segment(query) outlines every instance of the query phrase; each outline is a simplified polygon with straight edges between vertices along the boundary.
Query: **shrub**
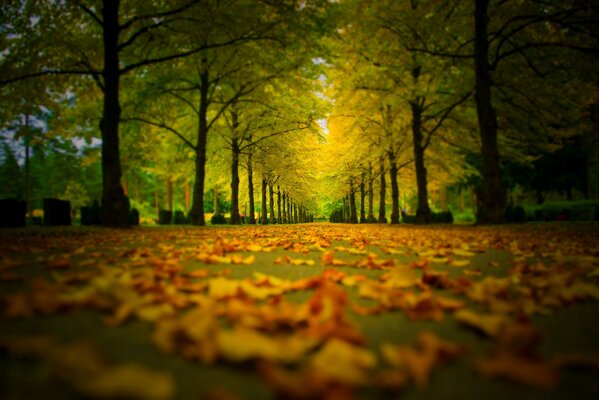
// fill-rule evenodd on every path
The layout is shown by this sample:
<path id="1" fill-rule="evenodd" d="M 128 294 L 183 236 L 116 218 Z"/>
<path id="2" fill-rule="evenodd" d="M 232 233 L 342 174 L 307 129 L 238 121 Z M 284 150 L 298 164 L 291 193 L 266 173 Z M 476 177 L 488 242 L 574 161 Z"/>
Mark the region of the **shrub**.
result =
<path id="1" fill-rule="evenodd" d="M 415 222 L 415 216 L 413 215 L 404 214 L 402 217 L 402 222 L 408 224 L 414 224 Z"/>
<path id="2" fill-rule="evenodd" d="M 130 225 L 133 226 L 139 226 L 140 222 L 140 216 L 139 211 L 135 208 L 133 208 L 129 211 L 129 215 L 128 220 Z"/>
<path id="3" fill-rule="evenodd" d="M 454 220 L 453 215 L 451 211 L 441 211 L 443 212 L 434 213 L 436 212 L 431 212 L 431 222 L 434 223 L 446 223 L 450 224 L 454 222 Z"/>
<path id="4" fill-rule="evenodd" d="M 514 207 L 512 216 L 513 222 L 519 223 L 523 223 L 527 221 L 526 211 L 525 210 L 522 206 L 518 205 L 519 206 Z"/>
<path id="5" fill-rule="evenodd" d="M 513 222 L 514 216 L 514 207 L 510 205 L 507 205 L 504 211 L 504 218 L 506 222 Z"/>
<path id="6" fill-rule="evenodd" d="M 174 212 L 173 223 L 177 225 L 183 225 L 187 223 L 186 218 L 184 212 L 180 210 L 178 210 Z"/>
<path id="7" fill-rule="evenodd" d="M 158 224 L 163 225 L 170 224 L 172 221 L 172 215 L 173 215 L 172 211 L 168 210 L 160 210 L 159 213 L 159 219 Z"/>
<path id="8" fill-rule="evenodd" d="M 219 214 L 214 214 L 211 218 L 211 224 L 216 225 L 226 224 L 227 222 L 225 217 L 223 214 L 217 213 Z"/>

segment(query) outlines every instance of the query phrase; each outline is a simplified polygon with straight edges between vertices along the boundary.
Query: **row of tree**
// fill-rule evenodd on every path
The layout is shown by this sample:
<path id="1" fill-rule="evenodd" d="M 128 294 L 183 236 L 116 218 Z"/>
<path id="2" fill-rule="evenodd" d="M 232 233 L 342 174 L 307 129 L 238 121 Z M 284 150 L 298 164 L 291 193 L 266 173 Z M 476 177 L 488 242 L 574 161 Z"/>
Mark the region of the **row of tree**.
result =
<path id="1" fill-rule="evenodd" d="M 558 162 L 557 157 L 544 156 L 569 143 L 574 135 L 590 137 L 595 144 L 588 155 L 596 160 L 599 152 L 597 108 L 597 69 L 598 37 L 596 29 L 598 5 L 592 2 L 502 1 L 474 1 L 448 0 L 437 2 L 356 0 L 347 2 L 347 18 L 331 45 L 334 55 L 330 73 L 332 83 L 329 96 L 336 102 L 330 120 L 329 142 L 336 143 L 330 177 L 337 198 L 347 198 L 350 205 L 359 181 L 372 182 L 372 176 L 380 175 L 380 201 L 384 204 L 387 170 L 390 178 L 392 205 L 390 221 L 397 224 L 400 215 L 398 178 L 409 183 L 405 189 L 417 192 L 416 223 L 430 223 L 429 187 L 459 185 L 462 181 L 474 184 L 478 204 L 476 217 L 481 224 L 502 222 L 508 201 L 510 165 L 531 166 L 539 177 L 547 167 L 539 158 Z M 576 168 L 560 162 L 552 170 Z M 599 188 L 595 161 L 594 181 L 589 186 Z"/>
<path id="2" fill-rule="evenodd" d="M 70 1 L 62 2 L 7 2 L 0 6 L 3 45 L 0 71 L 4 125 L 20 123 L 20 116 L 35 116 L 43 109 L 50 109 L 56 120 L 50 130 L 54 135 L 70 137 L 94 136 L 96 122 L 100 128 L 102 164 L 102 221 L 104 225 L 123 226 L 127 224 L 127 198 L 122 180 L 124 165 L 132 169 L 143 162 L 145 168 L 160 167 L 166 159 L 172 164 L 181 158 L 193 161 L 193 192 L 191 196 L 190 219 L 195 224 L 204 225 L 204 194 L 210 139 L 217 145 L 226 144 L 231 152 L 232 223 L 238 223 L 238 171 L 240 155 L 246 157 L 250 186 L 256 162 L 260 163 L 264 179 L 286 181 L 288 195 L 300 200 L 300 184 L 276 172 L 272 152 L 285 151 L 283 142 L 274 137 L 305 131 L 316 133 L 318 65 L 312 61 L 318 51 L 317 40 L 330 26 L 328 1 L 297 2 L 293 1 L 268 2 L 247 0 L 211 1 L 189 0 L 147 2 L 110 0 Z M 174 167 L 167 174 L 190 173 Z M 146 164 L 149 152 L 157 156 Z M 166 134 L 180 142 L 165 139 Z"/>

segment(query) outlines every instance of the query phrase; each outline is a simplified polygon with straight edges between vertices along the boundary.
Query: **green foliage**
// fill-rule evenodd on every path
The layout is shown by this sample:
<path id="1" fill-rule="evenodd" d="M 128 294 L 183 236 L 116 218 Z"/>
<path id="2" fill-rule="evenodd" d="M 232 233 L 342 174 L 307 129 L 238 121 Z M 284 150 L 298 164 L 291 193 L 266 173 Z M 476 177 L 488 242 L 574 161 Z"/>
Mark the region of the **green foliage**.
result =
<path id="1" fill-rule="evenodd" d="M 476 221 L 476 217 L 474 212 L 472 208 L 467 208 L 462 212 L 454 211 L 453 214 L 454 218 L 454 222 L 459 223 L 475 223 Z"/>
<path id="2" fill-rule="evenodd" d="M 442 211 L 440 212 L 431 212 L 431 222 L 434 223 L 441 223 L 452 224 L 454 221 L 453 213 L 450 211 Z"/>
<path id="3" fill-rule="evenodd" d="M 21 168 L 18 163 L 12 148 L 2 139 L 2 144 L 0 156 L 1 156 L 0 173 L 0 198 L 23 198 L 23 188 L 24 174 L 21 170 Z"/>
<path id="4" fill-rule="evenodd" d="M 562 220 L 589 221 L 597 218 L 599 207 L 599 199 L 593 199 L 591 200 L 569 201 L 551 202 L 547 202 L 541 205 L 530 205 L 524 207 L 528 220 L 537 221 L 555 221 Z"/>
<path id="5" fill-rule="evenodd" d="M 72 210 L 77 210 L 81 207 L 84 206 L 90 202 L 90 197 L 88 193 L 86 188 L 78 181 L 73 180 L 68 182 L 65 190 L 63 194 L 58 198 L 70 201 Z"/>

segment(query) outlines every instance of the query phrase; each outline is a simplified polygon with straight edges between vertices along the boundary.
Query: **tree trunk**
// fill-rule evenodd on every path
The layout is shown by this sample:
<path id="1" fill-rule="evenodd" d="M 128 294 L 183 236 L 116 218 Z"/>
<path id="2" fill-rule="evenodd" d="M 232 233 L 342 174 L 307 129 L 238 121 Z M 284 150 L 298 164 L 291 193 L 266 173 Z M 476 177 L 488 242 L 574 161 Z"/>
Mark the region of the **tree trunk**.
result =
<path id="1" fill-rule="evenodd" d="M 427 178 L 427 172 L 424 159 L 424 151 L 422 129 L 422 108 L 418 100 L 410 102 L 412 114 L 412 125 L 413 145 L 415 168 L 417 184 L 418 202 L 415 219 L 415 223 L 420 224 L 426 224 L 430 223 L 430 209 L 428 203 Z"/>
<path id="2" fill-rule="evenodd" d="M 380 158 L 380 191 L 379 204 L 379 208 L 378 223 L 386 223 L 385 199 L 386 193 L 385 169 L 384 164 L 384 158 L 382 155 Z"/>
<path id="3" fill-rule="evenodd" d="M 266 178 L 262 177 L 262 183 L 261 187 L 262 191 L 261 214 L 261 223 L 264 225 L 268 224 L 267 209 L 267 182 Z"/>
<path id="4" fill-rule="evenodd" d="M 489 0 L 475 0 L 475 9 L 474 13 L 475 23 L 475 40 L 474 44 L 475 66 L 475 97 L 480 135 L 481 135 L 483 165 L 482 178 L 483 178 L 480 203 L 480 207 L 477 214 L 477 223 L 487 224 L 500 223 L 504 220 L 504 210 L 506 201 L 504 191 L 502 186 L 497 139 L 497 119 L 495 111 L 492 105 L 490 68 L 488 58 L 488 48 L 489 48 L 487 27 L 488 19 L 488 6 Z"/>
<path id="5" fill-rule="evenodd" d="M 255 211 L 254 197 L 253 174 L 253 168 L 252 161 L 253 155 L 250 153 L 247 160 L 248 180 L 248 187 L 249 205 L 248 224 L 256 224 Z"/>
<path id="6" fill-rule="evenodd" d="M 373 175 L 372 164 L 370 163 L 369 162 L 368 173 L 368 222 L 370 222 L 374 221 L 373 210 L 373 182 L 374 180 Z"/>
<path id="7" fill-rule="evenodd" d="M 173 182 L 171 178 L 169 178 L 171 177 L 167 178 L 167 210 L 169 211 L 173 211 Z"/>
<path id="8" fill-rule="evenodd" d="M 188 213 L 189 212 L 190 204 L 190 186 L 189 182 L 185 182 L 185 209 Z"/>
<path id="9" fill-rule="evenodd" d="M 281 192 L 279 184 L 277 187 L 277 209 L 278 213 L 277 214 L 277 218 L 279 223 L 283 223 L 282 215 L 281 202 Z"/>
<path id="10" fill-rule="evenodd" d="M 393 152 L 389 151 L 388 153 L 390 165 L 390 177 L 392 194 L 392 210 L 390 218 L 390 224 L 398 224 L 400 216 L 399 207 L 399 190 L 397 178 L 398 172 L 397 166 Z"/>
<path id="11" fill-rule="evenodd" d="M 231 147 L 232 151 L 231 172 L 231 212 L 230 223 L 234 225 L 239 225 L 241 221 L 240 222 L 239 203 L 239 185 L 240 181 L 239 176 L 239 159 L 240 151 L 237 138 L 235 136 L 232 141 L 232 145 Z M 238 114 L 233 114 L 233 124 L 235 127 L 236 121 L 236 115 Z"/>
<path id="12" fill-rule="evenodd" d="M 104 0 L 102 6 L 104 67 L 102 73 L 104 86 L 103 109 L 100 124 L 102 143 L 102 176 L 103 180 L 102 193 L 101 218 L 103 226 L 124 227 L 128 226 L 128 206 L 121 183 L 121 171 L 119 141 L 119 124 L 121 111 L 119 95 L 120 75 L 118 34 L 119 36 L 119 0 Z"/>
<path id="13" fill-rule="evenodd" d="M 365 208 L 365 199 L 366 195 L 365 190 L 365 174 L 363 171 L 361 175 L 360 190 L 360 203 L 361 201 L 360 208 L 360 223 L 365 223 L 366 221 Z"/>
<path id="14" fill-rule="evenodd" d="M 584 143 L 587 150 L 586 164 L 587 170 L 587 176 L 586 195 L 591 198 L 599 198 L 599 100 L 590 106 L 591 128 L 588 132 L 584 134 Z M 599 82 L 595 82 L 596 91 L 599 91 Z"/>
<path id="15" fill-rule="evenodd" d="M 190 213 L 191 224 L 205 226 L 204 205 L 204 192 L 206 157 L 207 138 L 208 132 L 207 114 L 208 110 L 208 95 L 210 83 L 208 70 L 204 69 L 200 74 L 200 101 L 198 109 L 198 121 L 197 142 L 195 151 L 196 155 L 196 168 L 194 189 L 193 194 L 192 207 Z M 204 59 L 201 63 L 205 64 Z"/>
<path id="16" fill-rule="evenodd" d="M 214 215 L 219 214 L 218 195 L 218 188 L 215 184 L 213 191 L 213 213 L 216 214 Z"/>
<path id="17" fill-rule="evenodd" d="M 277 222 L 275 217 L 274 206 L 274 191 L 273 187 L 270 183 L 269 186 L 269 195 L 270 215 L 270 223 L 272 224 L 276 224 Z"/>
<path id="18" fill-rule="evenodd" d="M 29 120 L 29 115 L 25 115 L 25 125 L 26 135 L 24 139 L 25 145 L 25 180 L 24 191 L 26 206 L 26 213 L 30 218 L 32 217 L 31 192 L 31 182 L 30 175 L 31 177 L 30 155 L 31 147 L 30 143 Z"/>
<path id="19" fill-rule="evenodd" d="M 353 179 L 350 180 L 349 201 L 349 205 L 350 209 L 349 216 L 349 222 L 353 224 L 357 224 L 358 222 L 356 204 L 355 193 L 355 189 L 353 183 Z"/>
<path id="20" fill-rule="evenodd" d="M 284 191 L 282 194 L 282 223 L 288 223 L 287 216 L 287 205 L 286 201 L 287 199 L 287 195 Z"/>

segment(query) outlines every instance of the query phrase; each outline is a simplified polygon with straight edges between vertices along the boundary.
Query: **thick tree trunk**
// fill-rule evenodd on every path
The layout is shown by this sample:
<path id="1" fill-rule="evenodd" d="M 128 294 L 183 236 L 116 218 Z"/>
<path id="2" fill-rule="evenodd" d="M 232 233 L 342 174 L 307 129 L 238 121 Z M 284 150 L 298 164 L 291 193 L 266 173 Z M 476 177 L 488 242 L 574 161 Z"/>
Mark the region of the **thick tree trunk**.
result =
<path id="1" fill-rule="evenodd" d="M 248 189 L 249 205 L 248 224 L 256 224 L 255 211 L 254 195 L 253 176 L 253 168 L 252 161 L 253 155 L 249 153 L 247 161 L 248 179 Z"/>
<path id="2" fill-rule="evenodd" d="M 365 173 L 363 172 L 361 176 L 360 187 L 360 223 L 364 223 L 368 221 L 366 221 L 365 206 L 365 199 L 366 195 L 365 190 Z"/>
<path id="3" fill-rule="evenodd" d="M 416 212 L 415 223 L 420 224 L 426 224 L 430 223 L 430 210 L 428 202 L 427 179 L 427 170 L 425 166 L 424 155 L 424 151 L 422 129 L 422 108 L 417 100 L 410 103 L 412 115 L 412 124 L 413 146 L 418 198 L 418 203 Z"/>
<path id="4" fill-rule="evenodd" d="M 289 194 L 287 194 L 286 199 L 287 199 L 286 204 L 286 212 L 287 218 L 286 216 L 287 223 L 292 223 L 291 204 L 291 202 Z"/>
<path id="5" fill-rule="evenodd" d="M 488 18 L 488 6 L 489 0 L 475 0 L 475 40 L 474 44 L 475 66 L 475 97 L 480 135 L 481 135 L 483 166 L 482 176 L 483 180 L 481 194 L 480 205 L 477 215 L 477 222 L 485 224 L 500 223 L 504 221 L 504 210 L 506 201 L 505 194 L 501 181 L 500 160 L 497 139 L 497 118 L 492 103 L 490 68 L 488 58 L 488 52 L 489 48 L 487 28 Z"/>
<path id="6" fill-rule="evenodd" d="M 192 207 L 190 213 L 191 224 L 205 226 L 204 205 L 204 191 L 205 177 L 206 155 L 208 128 L 207 120 L 208 104 L 208 95 L 210 83 L 208 70 L 204 69 L 200 74 L 200 101 L 198 109 L 198 126 L 196 150 L 196 168 L 194 189 L 193 194 Z"/>
<path id="7" fill-rule="evenodd" d="M 358 223 L 357 212 L 356 208 L 355 189 L 353 183 L 353 179 L 350 179 L 349 201 L 350 209 L 350 223 L 354 224 Z"/>
<path id="8" fill-rule="evenodd" d="M 270 223 L 272 224 L 276 224 L 277 222 L 275 217 L 274 206 L 274 191 L 273 186 L 269 184 L 269 194 L 270 214 Z"/>
<path id="9" fill-rule="evenodd" d="M 374 221 L 373 210 L 373 180 L 374 182 L 372 164 L 370 163 L 369 162 L 368 173 L 368 222 L 370 222 Z"/>
<path id="10" fill-rule="evenodd" d="M 399 205 L 399 190 L 397 178 L 398 172 L 397 166 L 393 152 L 389 151 L 388 153 L 390 165 L 390 176 L 391 188 L 392 206 L 392 210 L 390 218 L 390 224 L 398 224 L 400 216 Z"/>
<path id="11" fill-rule="evenodd" d="M 238 144 L 237 138 L 234 138 L 232 142 L 231 180 L 231 214 L 230 223 L 234 225 L 240 225 L 239 200 L 239 185 L 240 181 L 239 174 L 239 160 L 240 150 Z"/>
<path id="12" fill-rule="evenodd" d="M 281 192 L 279 184 L 277 187 L 277 209 L 278 213 L 277 214 L 277 218 L 279 223 L 283 223 L 282 215 L 281 202 Z"/>
<path id="13" fill-rule="evenodd" d="M 379 204 L 378 223 L 386 223 L 385 199 L 386 193 L 385 169 L 384 164 L 385 158 L 381 155 L 380 160 L 380 189 Z"/>
<path id="14" fill-rule="evenodd" d="M 267 207 L 267 181 L 263 176 L 261 183 L 262 194 L 261 211 L 261 223 L 264 225 L 268 224 Z"/>
<path id="15" fill-rule="evenodd" d="M 121 112 L 119 93 L 120 80 L 119 51 L 118 37 L 119 33 L 119 0 L 104 0 L 102 7 L 103 33 L 104 67 L 102 73 L 104 88 L 103 108 L 100 126 L 102 141 L 102 175 L 103 181 L 102 194 L 101 218 L 103 226 L 124 227 L 128 226 L 128 203 L 121 185 L 121 171 L 119 143 L 119 124 Z"/>

